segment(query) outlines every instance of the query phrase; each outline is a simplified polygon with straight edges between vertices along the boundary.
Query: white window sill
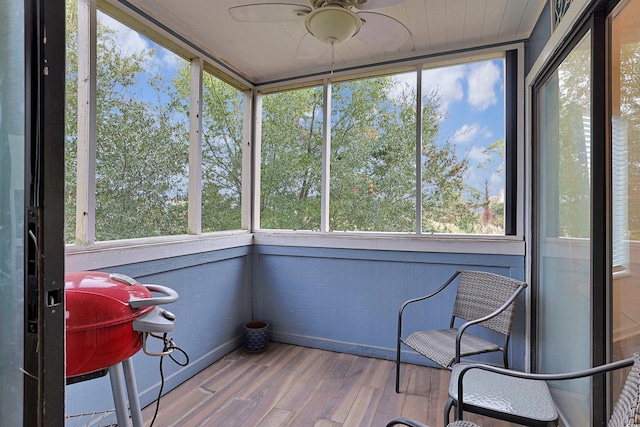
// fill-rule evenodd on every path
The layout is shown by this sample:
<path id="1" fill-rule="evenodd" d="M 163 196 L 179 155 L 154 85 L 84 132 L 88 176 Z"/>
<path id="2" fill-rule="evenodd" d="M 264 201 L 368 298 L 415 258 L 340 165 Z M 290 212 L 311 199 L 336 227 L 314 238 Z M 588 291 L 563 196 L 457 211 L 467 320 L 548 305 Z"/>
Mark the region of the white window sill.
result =
<path id="1" fill-rule="evenodd" d="M 455 235 L 426 234 L 422 235 L 395 233 L 372 233 L 338 232 L 325 233 L 304 231 L 272 230 L 262 230 L 252 233 L 245 231 L 237 231 L 199 235 L 168 236 L 103 242 L 86 245 L 70 245 L 66 247 L 66 271 L 94 270 L 117 266 L 246 246 L 254 244 L 261 245 L 324 248 L 446 253 L 508 255 L 525 256 L 525 242 L 521 236 Z"/>

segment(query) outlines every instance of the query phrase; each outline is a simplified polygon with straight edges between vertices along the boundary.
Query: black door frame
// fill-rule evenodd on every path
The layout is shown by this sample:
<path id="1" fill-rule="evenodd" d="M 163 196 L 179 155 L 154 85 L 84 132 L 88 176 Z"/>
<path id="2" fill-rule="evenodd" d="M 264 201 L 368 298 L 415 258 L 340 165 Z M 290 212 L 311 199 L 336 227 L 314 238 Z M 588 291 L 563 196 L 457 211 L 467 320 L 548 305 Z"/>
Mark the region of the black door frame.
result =
<path id="1" fill-rule="evenodd" d="M 25 28 L 25 229 L 24 364 L 23 426 L 64 426 L 65 407 L 64 402 L 65 383 L 64 342 L 65 331 L 64 284 L 64 163 L 65 59 L 65 1 L 24 0 Z"/>
<path id="2" fill-rule="evenodd" d="M 537 119 L 536 93 L 551 73 L 560 64 L 575 45 L 586 33 L 590 30 L 591 52 L 591 178 L 591 291 L 590 295 L 591 301 L 591 366 L 597 366 L 611 361 L 610 343 L 611 293 L 612 282 L 611 269 L 611 247 L 612 243 L 611 226 L 611 132 L 609 121 L 611 112 L 610 103 L 609 73 L 608 16 L 620 0 L 601 0 L 594 3 L 576 24 L 573 31 L 567 36 L 562 47 L 556 52 L 554 60 L 550 62 L 532 86 L 532 107 L 534 124 Z M 607 379 L 603 376 L 597 376 L 591 379 L 591 391 L 592 395 L 591 416 L 594 425 L 606 425 L 609 415 L 611 400 L 610 388 Z M 537 326 L 538 318 L 537 284 L 540 278 L 534 267 L 532 271 L 532 319 L 531 324 L 532 338 L 531 357 L 533 370 L 537 371 L 537 355 L 538 347 Z M 536 247 L 540 244 L 534 238 L 532 245 L 532 265 L 537 265 L 537 252 Z M 535 178 L 532 183 L 533 191 L 533 206 L 537 206 L 538 185 Z M 536 213 L 532 212 L 533 226 L 532 236 L 537 236 Z M 534 146 L 534 151 L 537 144 L 536 124 L 532 127 Z M 539 159 L 535 153 L 533 159 L 533 171 Z"/>

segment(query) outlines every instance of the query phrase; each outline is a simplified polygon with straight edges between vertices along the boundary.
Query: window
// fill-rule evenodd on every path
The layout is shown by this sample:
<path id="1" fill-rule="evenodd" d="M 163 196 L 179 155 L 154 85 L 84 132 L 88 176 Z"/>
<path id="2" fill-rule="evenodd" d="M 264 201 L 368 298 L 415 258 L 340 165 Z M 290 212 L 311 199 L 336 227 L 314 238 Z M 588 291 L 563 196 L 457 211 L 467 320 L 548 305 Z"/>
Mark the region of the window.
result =
<path id="1" fill-rule="evenodd" d="M 66 243 L 74 243 L 76 239 L 76 202 L 77 180 L 77 136 L 78 114 L 78 2 L 67 0 L 66 5 L 66 63 L 65 86 L 65 211 L 65 229 L 64 234 Z"/>
<path id="2" fill-rule="evenodd" d="M 590 135 L 591 101 L 591 33 L 586 33 L 557 66 L 535 88 L 535 157 L 537 164 L 534 168 L 536 205 L 534 215 L 535 244 L 533 269 L 536 275 L 536 318 L 537 342 L 536 367 L 539 372 L 566 372 L 589 368 L 592 345 L 591 308 L 591 267 L 593 262 L 590 250 L 593 238 L 590 226 L 592 220 L 591 209 Z M 552 394 L 562 403 L 561 409 L 572 425 L 590 425 L 590 419 L 582 419 L 589 413 L 578 408 L 589 407 L 590 387 L 588 379 L 556 383 L 551 388 Z"/>
<path id="3" fill-rule="evenodd" d="M 640 76 L 640 35 L 637 31 L 640 13 L 640 0 L 632 0 L 628 2 L 621 2 L 621 6 L 613 13 L 610 21 L 611 65 L 610 69 L 612 110 L 611 115 L 612 199 L 612 290 L 612 299 L 611 316 L 612 332 L 610 345 L 613 361 L 629 357 L 640 350 L 640 317 L 637 310 L 640 293 L 638 266 L 638 250 L 640 246 L 640 156 Z M 612 374 L 613 396 L 619 395 L 626 376 L 624 371 Z"/>
<path id="4" fill-rule="evenodd" d="M 422 74 L 423 90 L 422 165 L 422 231 L 428 233 L 504 234 L 505 164 L 505 98 L 504 59 L 499 58 L 439 68 L 424 70 Z"/>
<path id="5" fill-rule="evenodd" d="M 190 63 L 171 51 L 100 11 L 96 12 L 97 27 L 86 30 L 88 23 L 79 23 L 78 1 L 67 1 L 67 101 L 66 118 L 65 241 L 83 243 L 131 238 L 187 234 L 189 149 Z M 238 172 L 233 176 L 230 169 L 220 172 L 221 156 L 231 159 L 237 153 L 220 150 L 233 138 L 239 151 L 242 145 L 237 135 L 238 121 L 242 122 L 242 93 L 206 73 L 204 80 L 204 148 L 203 159 L 204 214 L 205 232 L 239 227 L 239 195 Z M 79 66 L 90 63 L 91 58 L 77 56 L 79 24 L 83 31 L 96 33 L 95 75 L 95 92 L 89 102 L 95 105 L 95 113 L 79 112 L 78 105 L 79 85 Z M 79 136 L 79 113 L 94 114 L 95 132 L 83 128 Z M 86 206 L 86 211 L 77 213 L 78 206 Z M 220 209 L 223 204 L 229 208 Z"/>
<path id="6" fill-rule="evenodd" d="M 95 93 L 88 103 L 95 103 L 95 134 L 78 132 L 78 95 L 83 93 L 78 64 L 91 63 L 78 55 L 78 4 L 72 0 L 67 3 L 67 80 L 65 242 L 80 243 L 242 229 L 252 222 L 262 229 L 365 232 L 476 234 L 514 234 L 515 230 L 504 225 L 516 212 L 505 215 L 506 186 L 515 177 L 507 177 L 506 152 L 516 144 L 514 135 L 506 136 L 505 97 L 507 59 L 501 53 L 482 56 L 489 59 L 423 70 L 422 66 L 401 73 L 341 81 L 318 86 L 265 94 L 257 104 L 260 141 L 258 178 L 251 174 L 247 140 L 251 105 L 249 93 L 223 81 L 222 72 L 198 57 L 189 62 L 175 52 L 189 56 L 162 36 L 151 39 L 98 10 L 96 32 L 95 85 Z M 258 180 L 259 202 L 249 219 L 248 174 Z M 195 101 L 203 109 L 196 122 L 200 133 L 194 138 L 193 118 Z M 202 143 L 201 150 L 194 150 L 194 139 Z M 131 17 L 123 20 L 138 29 Z"/>
<path id="7" fill-rule="evenodd" d="M 415 230 L 415 178 L 416 76 L 414 72 L 399 75 L 347 82 L 334 85 L 332 89 L 331 134 L 331 158 L 330 229 L 337 231 L 377 231 L 410 232 Z"/>
<path id="8" fill-rule="evenodd" d="M 176 84 L 181 77 L 177 71 L 179 67 L 188 68 L 188 63 L 173 53 L 102 13 L 98 13 L 96 131 L 96 237 L 98 241 L 177 234 L 187 234 L 188 157 L 188 118 L 178 107 L 188 103 L 188 98 L 178 91 Z"/>
<path id="9" fill-rule="evenodd" d="M 33 138 L 25 136 L 25 128 L 32 127 L 36 119 L 29 111 L 35 110 L 28 100 L 26 86 L 35 91 L 35 86 L 25 74 L 25 69 L 38 69 L 29 48 L 39 26 L 30 29 L 24 24 L 29 8 L 23 1 L 3 1 L 0 7 L 0 32 L 3 42 L 0 52 L 0 290 L 2 305 L 2 331 L 0 335 L 4 344 L 0 374 L 2 385 L 0 412 L 3 424 L 20 426 L 35 422 L 42 413 L 40 402 L 46 401 L 51 417 L 47 420 L 55 420 L 61 406 L 56 399 L 48 400 L 59 388 L 52 384 L 48 391 L 38 398 L 25 400 L 23 396 L 43 382 L 38 380 L 30 384 L 24 377 L 24 369 L 34 372 L 41 372 L 38 364 L 42 359 L 42 352 L 25 351 L 25 346 L 37 341 L 37 335 L 28 333 L 26 301 L 33 301 L 25 297 L 27 277 L 39 279 L 44 275 L 38 266 L 38 273 L 24 271 L 25 259 L 25 193 L 25 176 L 33 176 L 21 166 L 35 155 L 25 156 L 25 147 L 34 147 Z M 46 313 L 47 331 L 58 331 L 56 317 Z M 48 358 L 47 367 L 59 367 L 59 358 L 45 351 Z M 45 227 L 57 226 L 54 214 L 43 223 Z M 57 270 L 47 268 L 47 278 L 57 276 Z M 57 379 L 58 372 L 55 368 L 47 377 Z M 33 194 L 28 186 L 26 194 Z M 54 248 L 53 243 L 46 248 Z M 54 233 L 52 242 L 58 234 Z M 30 411 L 32 416 L 24 415 Z M 33 340 L 28 335 L 36 336 Z"/>
<path id="10" fill-rule="evenodd" d="M 264 95 L 262 134 L 261 229 L 317 230 L 323 215 L 320 189 L 322 184 L 322 112 L 326 110 L 330 121 L 328 178 L 328 231 L 350 231 L 505 235 L 506 155 L 507 145 L 505 106 L 505 56 L 496 56 L 484 60 L 425 70 L 335 83 L 330 86 L 330 108 L 322 106 L 322 91 L 317 88 Z M 417 94 L 418 78 L 422 79 L 422 92 Z M 515 150 L 515 136 L 509 138 L 511 148 Z M 419 122 L 421 138 L 416 137 Z M 418 117 L 416 105 L 422 106 Z"/>
<path id="11" fill-rule="evenodd" d="M 322 155 L 323 92 L 321 88 L 308 88 L 265 95 L 262 102 L 261 187 L 260 217 L 262 229 L 319 230 L 321 217 L 321 177 Z"/>
<path id="12" fill-rule="evenodd" d="M 242 149 L 244 98 L 242 92 L 236 89 L 207 72 L 203 75 L 202 148 L 202 231 L 207 232 L 241 229 L 242 156 Z"/>

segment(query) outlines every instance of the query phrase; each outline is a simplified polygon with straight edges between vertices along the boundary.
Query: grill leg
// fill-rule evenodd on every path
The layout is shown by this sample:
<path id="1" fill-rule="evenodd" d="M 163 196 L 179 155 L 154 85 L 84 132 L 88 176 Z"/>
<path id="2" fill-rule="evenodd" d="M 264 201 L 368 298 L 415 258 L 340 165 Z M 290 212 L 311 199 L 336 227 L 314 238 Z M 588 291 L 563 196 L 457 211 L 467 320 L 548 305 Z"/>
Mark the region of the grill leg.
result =
<path id="1" fill-rule="evenodd" d="M 122 362 L 123 367 L 130 409 L 133 427 L 143 427 L 143 422 L 139 400 L 132 359 L 128 358 Z"/>
<path id="2" fill-rule="evenodd" d="M 125 391 L 122 368 L 120 364 L 115 364 L 108 368 L 116 414 L 117 421 L 119 426 L 125 426 L 129 425 L 129 421 L 127 405 L 125 395 Z"/>

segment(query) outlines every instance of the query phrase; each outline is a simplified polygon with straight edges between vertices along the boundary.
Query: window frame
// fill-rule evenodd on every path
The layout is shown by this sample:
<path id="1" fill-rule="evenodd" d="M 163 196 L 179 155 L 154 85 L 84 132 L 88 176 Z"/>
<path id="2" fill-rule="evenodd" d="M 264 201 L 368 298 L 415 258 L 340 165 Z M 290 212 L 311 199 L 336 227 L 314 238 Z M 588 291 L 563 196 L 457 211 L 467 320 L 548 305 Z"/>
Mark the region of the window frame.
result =
<path id="1" fill-rule="evenodd" d="M 492 48 L 482 49 L 448 55 L 436 55 L 434 59 L 414 61 L 411 65 L 361 72 L 356 74 L 338 73 L 334 76 L 325 77 L 321 82 L 325 98 L 323 109 L 322 204 L 320 233 L 338 233 L 351 236 L 361 234 L 387 236 L 391 235 L 404 236 L 408 235 L 448 237 L 453 238 L 467 236 L 488 237 L 524 236 L 524 222 L 519 212 L 524 212 L 524 192 L 518 189 L 523 186 L 524 178 L 524 65 L 523 47 L 520 43 Z M 420 155 L 421 151 L 422 103 L 422 71 L 429 68 L 438 68 L 500 58 L 504 58 L 505 101 L 505 212 L 504 234 L 500 235 L 437 233 L 422 233 L 421 172 Z M 416 213 L 415 228 L 412 233 L 337 231 L 331 231 L 329 227 L 329 213 L 330 187 L 329 178 L 331 142 L 330 137 L 331 104 L 332 84 L 353 80 L 364 80 L 368 78 L 399 74 L 408 72 L 416 72 Z M 297 88 L 290 82 L 282 87 L 281 91 L 300 89 L 311 86 L 319 86 L 317 80 L 301 81 Z M 257 86 L 255 90 L 258 98 L 278 91 L 277 86 Z M 254 211 L 254 232 L 272 232 L 277 231 L 260 227 L 259 211 Z M 259 164 L 261 149 L 260 132 L 257 132 L 254 143 Z M 261 103 L 256 108 L 256 116 L 262 117 Z M 255 176 L 261 177 L 258 163 Z M 259 191 L 254 197 L 259 203 L 260 197 Z M 256 122 L 257 127 L 262 124 Z"/>
<path id="2" fill-rule="evenodd" d="M 66 245 L 88 247 L 100 242 L 96 242 L 96 226 L 95 222 L 96 192 L 96 79 L 97 11 L 105 14 L 131 29 L 137 32 L 190 63 L 190 87 L 189 140 L 188 200 L 187 229 L 190 235 L 202 235 L 201 215 L 202 167 L 202 76 L 205 71 L 244 93 L 243 172 L 243 186 L 242 203 L 245 204 L 247 199 L 245 184 L 250 188 L 249 174 L 250 166 L 250 150 L 244 148 L 250 146 L 250 120 L 252 108 L 250 84 L 224 73 L 212 63 L 211 59 L 184 48 L 174 38 L 175 34 L 166 34 L 143 23 L 131 15 L 105 1 L 87 0 L 78 0 L 78 40 L 87 39 L 86 45 L 78 47 L 78 99 L 77 164 L 76 218 L 75 245 Z M 246 230 L 249 224 L 249 213 L 242 209 L 241 229 Z M 141 241 L 147 237 L 122 240 L 123 241 Z M 163 239 L 170 236 L 163 236 L 155 239 Z"/>
<path id="3" fill-rule="evenodd" d="M 95 43 L 95 14 L 98 9 L 182 57 L 191 61 L 193 86 L 194 76 L 206 70 L 244 93 L 245 101 L 243 142 L 242 211 L 241 229 L 215 232 L 202 234 L 199 216 L 200 203 L 194 203 L 201 183 L 199 171 L 190 166 L 189 174 L 198 180 L 190 185 L 188 223 L 189 235 L 155 237 L 99 242 L 95 242 L 95 226 L 91 219 L 95 211 L 95 158 L 95 147 L 86 142 L 87 163 L 82 169 L 78 167 L 77 179 L 87 184 L 77 203 L 77 212 L 84 217 L 83 226 L 77 229 L 78 243 L 66 246 L 68 268 L 105 268 L 110 266 L 218 249 L 240 247 L 253 244 L 277 244 L 281 245 L 419 251 L 427 250 L 444 253 L 478 253 L 523 256 L 525 252 L 524 183 L 525 172 L 524 163 L 524 43 L 520 42 L 448 53 L 441 53 L 399 62 L 373 65 L 355 70 L 337 70 L 333 74 L 306 76 L 261 86 L 250 82 L 199 48 L 138 10 L 130 10 L 124 5 L 115 6 L 104 0 L 78 0 L 88 7 L 87 22 L 89 41 Z M 328 232 L 328 192 L 323 191 L 321 230 L 314 232 L 286 230 L 260 230 L 258 213 L 260 194 L 260 156 L 261 98 L 263 94 L 294 88 L 322 85 L 327 99 L 332 83 L 348 80 L 414 70 L 419 76 L 423 68 L 475 61 L 504 54 L 512 50 L 513 62 L 516 66 L 505 72 L 505 80 L 516 78 L 508 89 L 515 105 L 505 104 L 505 108 L 515 122 L 504 130 L 516 140 L 506 144 L 512 150 L 507 154 L 511 160 L 505 172 L 505 185 L 513 184 L 504 199 L 511 201 L 505 213 L 505 235 L 480 235 L 372 232 Z M 78 141 L 95 141 L 91 136 L 91 128 L 95 132 L 95 108 L 90 101 L 85 121 L 88 132 Z M 87 75 L 89 84 L 95 84 L 95 50 L 90 44 L 85 58 L 89 71 Z M 201 154 L 193 145 L 198 145 L 198 138 L 191 136 L 190 141 L 190 164 L 199 165 Z M 327 147 L 323 152 L 323 169 L 329 170 Z M 88 99 L 96 95 L 89 85 Z M 201 98 L 192 91 L 191 98 L 197 100 Z M 325 117 L 329 102 L 324 101 Z"/>

